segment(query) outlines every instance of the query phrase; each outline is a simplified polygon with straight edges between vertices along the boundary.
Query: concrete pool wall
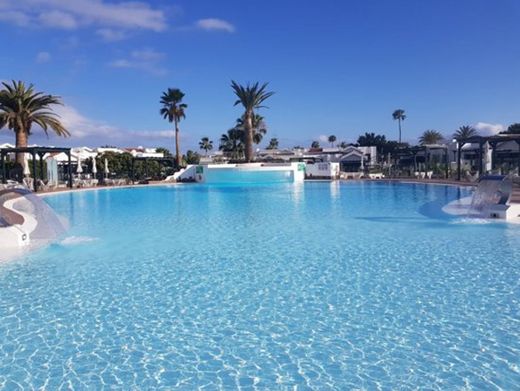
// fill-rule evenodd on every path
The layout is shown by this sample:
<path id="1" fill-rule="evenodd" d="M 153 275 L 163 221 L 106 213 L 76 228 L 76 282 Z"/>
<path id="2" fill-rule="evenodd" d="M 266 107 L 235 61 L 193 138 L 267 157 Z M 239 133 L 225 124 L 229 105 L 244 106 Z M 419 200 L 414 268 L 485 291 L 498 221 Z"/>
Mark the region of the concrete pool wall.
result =
<path id="1" fill-rule="evenodd" d="M 194 165 L 187 168 L 179 178 L 181 180 L 193 180 L 199 183 L 251 183 L 274 182 L 303 182 L 305 178 L 305 163 L 248 163 L 246 164 L 218 164 Z"/>

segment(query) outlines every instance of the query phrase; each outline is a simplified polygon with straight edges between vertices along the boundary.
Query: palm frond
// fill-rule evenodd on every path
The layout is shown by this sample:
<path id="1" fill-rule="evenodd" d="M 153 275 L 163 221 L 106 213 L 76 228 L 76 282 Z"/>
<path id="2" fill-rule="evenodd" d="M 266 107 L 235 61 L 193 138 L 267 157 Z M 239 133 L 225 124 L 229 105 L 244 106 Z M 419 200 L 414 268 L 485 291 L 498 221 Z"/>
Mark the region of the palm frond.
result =
<path id="1" fill-rule="evenodd" d="M 185 118 L 185 110 L 187 109 L 188 105 L 182 101 L 185 95 L 180 89 L 172 88 L 168 88 L 162 95 L 160 101 L 162 107 L 160 110 L 160 114 L 163 118 L 168 120 L 170 122 L 179 121 Z"/>
<path id="2" fill-rule="evenodd" d="M 53 105 L 63 105 L 60 97 L 35 91 L 33 85 L 26 86 L 24 82 L 13 80 L 10 85 L 6 82 L 2 83 L 3 88 L 0 92 L 0 128 L 7 126 L 8 128 L 17 132 L 23 132 L 30 136 L 33 123 L 37 124 L 48 136 L 48 128 L 53 130 L 58 136 L 69 136 L 70 133 L 60 121 L 60 116 L 52 110 Z"/>

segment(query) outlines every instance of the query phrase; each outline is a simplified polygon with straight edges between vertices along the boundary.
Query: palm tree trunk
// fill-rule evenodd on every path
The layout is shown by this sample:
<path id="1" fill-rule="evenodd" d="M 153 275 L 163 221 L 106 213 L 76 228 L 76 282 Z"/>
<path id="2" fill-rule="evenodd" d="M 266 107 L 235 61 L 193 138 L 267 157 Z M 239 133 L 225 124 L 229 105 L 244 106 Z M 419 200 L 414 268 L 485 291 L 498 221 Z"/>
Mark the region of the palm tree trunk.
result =
<path id="1" fill-rule="evenodd" d="M 253 159 L 253 128 L 252 119 L 253 113 L 246 111 L 245 116 L 244 126 L 245 136 L 245 158 L 246 162 L 251 162 Z"/>
<path id="2" fill-rule="evenodd" d="M 402 119 L 398 118 L 399 134 L 399 144 L 401 144 L 401 120 Z"/>
<path id="3" fill-rule="evenodd" d="M 24 131 L 20 130 L 17 130 L 15 134 L 16 136 L 16 148 L 26 148 L 28 144 L 28 139 L 27 135 Z M 16 162 L 22 166 L 23 167 L 25 163 L 25 154 L 23 153 L 17 153 L 16 156 Z"/>
<path id="4" fill-rule="evenodd" d="M 181 160 L 179 144 L 179 133 L 178 122 L 179 121 L 175 120 L 175 143 L 176 159 L 177 167 L 180 167 L 182 162 Z"/>

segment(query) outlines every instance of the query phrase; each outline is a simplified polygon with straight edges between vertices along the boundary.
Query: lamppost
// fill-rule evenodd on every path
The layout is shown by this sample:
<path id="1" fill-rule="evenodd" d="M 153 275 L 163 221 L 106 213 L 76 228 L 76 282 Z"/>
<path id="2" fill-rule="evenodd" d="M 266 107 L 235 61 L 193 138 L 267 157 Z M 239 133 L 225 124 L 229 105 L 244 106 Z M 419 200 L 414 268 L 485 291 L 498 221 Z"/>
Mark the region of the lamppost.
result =
<path id="1" fill-rule="evenodd" d="M 459 143 L 457 139 L 453 139 L 452 142 L 455 143 L 456 148 L 457 164 L 457 180 L 460 181 L 461 179 L 461 151 L 463 144 L 464 143 Z"/>

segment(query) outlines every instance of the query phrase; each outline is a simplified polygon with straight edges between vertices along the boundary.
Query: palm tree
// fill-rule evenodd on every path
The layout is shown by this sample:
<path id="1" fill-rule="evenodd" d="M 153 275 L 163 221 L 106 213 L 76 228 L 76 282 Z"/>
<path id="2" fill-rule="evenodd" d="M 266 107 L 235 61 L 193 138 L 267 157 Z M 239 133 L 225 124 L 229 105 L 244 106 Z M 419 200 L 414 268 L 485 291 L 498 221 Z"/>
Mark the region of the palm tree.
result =
<path id="1" fill-rule="evenodd" d="M 205 150 L 205 154 L 207 155 L 207 152 L 212 150 L 213 148 L 213 141 L 209 140 L 209 138 L 207 137 L 203 137 L 199 143 L 199 148 L 203 150 Z"/>
<path id="2" fill-rule="evenodd" d="M 470 126 L 466 125 L 462 126 L 455 132 L 453 136 L 454 138 L 457 142 L 461 142 L 466 140 L 471 137 L 475 136 L 479 136 L 477 130 Z"/>
<path id="3" fill-rule="evenodd" d="M 243 117 L 244 119 L 245 145 L 245 158 L 246 162 L 251 162 L 253 159 L 253 134 L 254 124 L 253 126 L 254 111 L 263 107 L 262 103 L 274 94 L 274 92 L 266 91 L 268 84 L 267 82 L 260 86 L 258 82 L 252 85 L 248 83 L 245 87 L 232 80 L 231 86 L 238 99 L 235 101 L 234 105 L 242 104 L 245 110 Z"/>
<path id="4" fill-rule="evenodd" d="M 243 130 L 236 128 L 232 128 L 227 131 L 227 134 L 222 134 L 220 140 L 219 150 L 223 151 L 229 155 L 234 159 L 238 159 L 242 157 L 244 152 L 243 135 Z"/>
<path id="5" fill-rule="evenodd" d="M 520 134 L 520 123 L 514 123 L 508 126 L 507 130 L 500 132 L 502 134 Z"/>
<path id="6" fill-rule="evenodd" d="M 328 142 L 331 143 L 331 147 L 334 147 L 334 143 L 336 140 L 336 136 L 334 135 L 330 135 L 328 138 Z"/>
<path id="7" fill-rule="evenodd" d="M 376 134 L 373 132 L 366 132 L 365 134 L 358 137 L 357 143 L 361 146 L 381 146 L 381 145 L 386 143 L 386 137 L 383 135 Z"/>
<path id="8" fill-rule="evenodd" d="M 33 124 L 37 125 L 44 131 L 47 137 L 49 128 L 53 130 L 57 135 L 65 137 L 70 136 L 69 132 L 60 121 L 60 116 L 53 111 L 52 106 L 62 104 L 60 97 L 51 95 L 46 95 L 42 92 L 36 92 L 32 83 L 27 87 L 23 81 L 13 81 L 9 84 L 2 82 L 3 87 L 0 91 L 0 130 L 5 126 L 9 129 L 15 132 L 16 148 L 26 148 L 28 144 L 28 139 L 31 134 Z M 17 164 L 24 165 L 24 154 L 19 153 L 16 157 Z"/>
<path id="9" fill-rule="evenodd" d="M 438 144 L 443 138 L 443 137 L 441 133 L 435 130 L 427 130 L 420 136 L 419 141 L 420 145 Z"/>
<path id="10" fill-rule="evenodd" d="M 344 149 L 348 148 L 349 144 L 347 142 L 343 141 L 341 143 L 340 141 L 339 147 L 340 149 Z"/>
<path id="11" fill-rule="evenodd" d="M 264 136 L 267 132 L 267 127 L 264 120 L 264 117 L 260 115 L 255 113 L 252 118 L 253 130 L 253 144 L 260 144 Z M 243 142 L 245 143 L 245 137 L 244 116 L 237 119 L 235 127 L 242 129 L 244 138 Z"/>
<path id="12" fill-rule="evenodd" d="M 319 141 L 313 141 L 311 144 L 311 148 L 315 149 L 320 148 L 320 144 Z"/>
<path id="13" fill-rule="evenodd" d="M 401 122 L 405 120 L 406 118 L 405 111 L 402 109 L 398 109 L 394 111 L 392 115 L 394 120 L 398 120 L 399 130 L 399 143 L 401 143 L 401 133 L 402 135 L 401 126 Z"/>
<path id="14" fill-rule="evenodd" d="M 200 156 L 198 153 L 191 150 L 188 150 L 183 158 L 186 164 L 199 164 L 200 160 Z"/>
<path id="15" fill-rule="evenodd" d="M 181 102 L 185 95 L 180 89 L 174 88 L 168 88 L 167 92 L 163 92 L 160 102 L 163 106 L 160 110 L 160 114 L 171 123 L 175 123 L 175 146 L 177 167 L 182 165 L 182 157 L 180 153 L 179 138 L 179 127 L 178 125 L 181 119 L 185 118 L 185 111 L 188 106 L 184 103 Z"/>
<path id="16" fill-rule="evenodd" d="M 269 140 L 269 145 L 265 148 L 270 150 L 274 149 L 278 149 L 279 143 L 279 142 L 277 138 L 271 138 L 270 142 Z"/>

